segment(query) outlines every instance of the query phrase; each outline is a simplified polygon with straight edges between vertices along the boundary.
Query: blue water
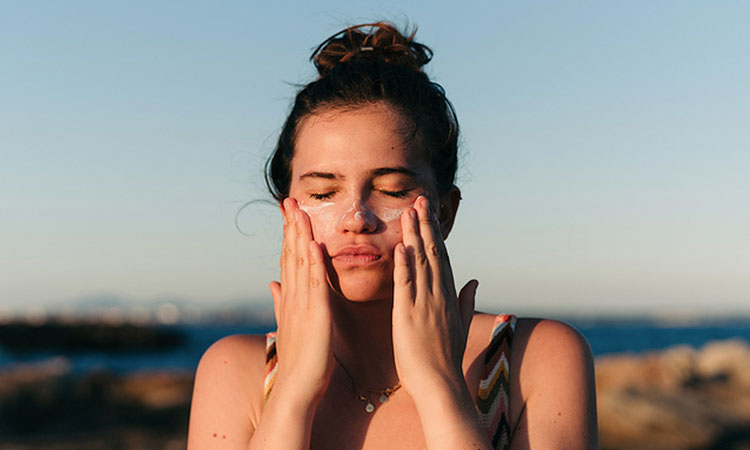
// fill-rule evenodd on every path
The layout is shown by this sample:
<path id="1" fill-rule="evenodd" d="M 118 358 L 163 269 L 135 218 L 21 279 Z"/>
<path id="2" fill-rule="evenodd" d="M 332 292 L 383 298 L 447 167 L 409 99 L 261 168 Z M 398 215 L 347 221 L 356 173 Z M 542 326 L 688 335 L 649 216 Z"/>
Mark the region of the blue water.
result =
<path id="1" fill-rule="evenodd" d="M 116 372 L 125 372 L 143 369 L 194 370 L 197 366 L 201 356 L 210 345 L 223 337 L 235 334 L 263 334 L 269 331 L 268 327 L 240 325 L 229 325 L 201 324 L 199 325 L 177 325 L 172 327 L 183 333 L 186 339 L 182 347 L 166 351 L 142 352 L 126 352 L 110 353 L 92 352 L 68 354 L 45 352 L 37 352 L 22 355 L 6 353 L 0 346 L 0 368 L 17 363 L 31 363 L 62 356 L 71 361 L 73 372 L 80 372 L 98 369 L 110 370 Z"/>
<path id="2" fill-rule="evenodd" d="M 580 323 L 573 320 L 567 322 L 576 327 L 588 340 L 595 357 L 610 354 L 627 352 L 636 353 L 652 350 L 658 350 L 677 345 L 687 345 L 698 349 L 709 341 L 732 339 L 741 339 L 750 342 L 750 320 L 719 323 L 708 325 L 675 326 L 636 322 L 603 321 L 598 323 L 584 322 Z"/>
<path id="3" fill-rule="evenodd" d="M 609 354 L 627 352 L 635 353 L 662 349 L 676 345 L 687 345 L 698 348 L 711 341 L 738 338 L 750 342 L 750 320 L 729 321 L 707 325 L 671 326 L 641 321 L 608 320 L 604 321 L 586 321 L 568 320 L 574 326 L 588 339 L 595 357 Z M 224 336 L 242 333 L 261 334 L 269 331 L 269 327 L 234 325 L 202 325 L 178 325 L 174 327 L 183 332 L 186 337 L 185 345 L 171 351 L 120 353 L 115 354 L 99 353 L 78 353 L 70 355 L 63 355 L 55 353 L 37 352 L 20 356 L 8 354 L 0 348 L 0 368 L 19 363 L 35 362 L 58 356 L 62 356 L 70 360 L 75 372 L 102 369 L 118 372 L 127 372 L 141 369 L 194 370 L 203 352 L 214 342 Z"/>

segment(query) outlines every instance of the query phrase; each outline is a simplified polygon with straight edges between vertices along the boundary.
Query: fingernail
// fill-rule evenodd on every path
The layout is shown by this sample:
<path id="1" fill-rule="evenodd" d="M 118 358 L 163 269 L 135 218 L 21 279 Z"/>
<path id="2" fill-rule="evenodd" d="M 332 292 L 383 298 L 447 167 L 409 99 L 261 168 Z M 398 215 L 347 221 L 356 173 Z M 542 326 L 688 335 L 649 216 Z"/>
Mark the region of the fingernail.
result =
<path id="1" fill-rule="evenodd" d="M 294 217 L 295 223 L 300 221 L 301 216 L 300 218 L 300 214 L 299 210 L 295 210 L 294 213 Z"/>

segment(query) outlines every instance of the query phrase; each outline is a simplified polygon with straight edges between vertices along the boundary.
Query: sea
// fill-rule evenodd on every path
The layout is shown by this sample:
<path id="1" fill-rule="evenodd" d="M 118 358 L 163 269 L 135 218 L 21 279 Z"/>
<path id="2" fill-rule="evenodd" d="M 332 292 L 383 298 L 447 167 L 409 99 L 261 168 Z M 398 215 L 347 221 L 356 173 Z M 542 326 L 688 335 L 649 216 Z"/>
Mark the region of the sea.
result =
<path id="1" fill-rule="evenodd" d="M 21 364 L 35 364 L 50 360 L 65 361 L 74 373 L 79 373 L 100 370 L 122 373 L 144 370 L 194 371 L 201 356 L 210 345 L 223 337 L 235 334 L 263 334 L 271 330 L 272 325 L 225 324 L 219 323 L 162 325 L 170 330 L 180 332 L 185 338 L 181 346 L 165 351 L 150 351 L 109 353 L 95 352 L 80 352 L 68 354 L 40 351 L 21 354 L 12 354 L 0 348 L 0 370 Z M 750 318 L 714 320 L 707 322 L 677 323 L 646 319 L 573 319 L 564 320 L 579 330 L 587 338 L 595 357 L 623 353 L 637 354 L 682 345 L 699 348 L 712 341 L 734 339 L 750 342 Z"/>

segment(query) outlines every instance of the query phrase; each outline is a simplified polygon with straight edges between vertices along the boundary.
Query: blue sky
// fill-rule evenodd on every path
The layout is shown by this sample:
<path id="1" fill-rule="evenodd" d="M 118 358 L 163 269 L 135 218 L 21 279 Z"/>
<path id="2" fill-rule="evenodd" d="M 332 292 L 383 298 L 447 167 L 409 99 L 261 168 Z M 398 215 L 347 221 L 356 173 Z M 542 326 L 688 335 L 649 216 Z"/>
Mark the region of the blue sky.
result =
<path id="1" fill-rule="evenodd" d="M 749 312 L 750 293 L 750 134 L 746 131 L 750 115 L 750 3 L 730 1 L 594 2 L 460 2 L 384 2 L 377 8 L 354 2 L 180 2 L 0 1 L 0 306 L 59 305 L 84 297 L 109 294 L 141 302 L 174 297 L 205 304 L 235 300 L 268 301 L 267 283 L 276 277 L 280 229 L 275 207 L 258 202 L 243 209 L 237 220 L 245 235 L 235 229 L 235 213 L 248 201 L 269 199 L 263 190 L 262 167 L 295 93 L 293 84 L 308 82 L 314 74 L 307 56 L 320 41 L 347 24 L 382 18 L 419 25 L 418 38 L 436 52 L 426 71 L 443 85 L 456 107 L 463 130 L 462 163 L 458 180 L 465 196 L 449 245 L 457 279 L 479 278 L 478 306 L 484 310 L 518 312 Z"/>

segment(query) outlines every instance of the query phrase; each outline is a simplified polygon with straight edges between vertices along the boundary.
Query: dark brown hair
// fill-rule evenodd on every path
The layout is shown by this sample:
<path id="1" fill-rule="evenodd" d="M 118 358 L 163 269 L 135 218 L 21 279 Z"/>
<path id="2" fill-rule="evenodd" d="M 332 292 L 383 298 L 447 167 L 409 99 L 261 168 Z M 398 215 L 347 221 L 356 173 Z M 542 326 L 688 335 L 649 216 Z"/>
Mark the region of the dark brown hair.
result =
<path id="1" fill-rule="evenodd" d="M 266 163 L 265 178 L 270 193 L 279 201 L 288 196 L 291 177 L 291 166 L 298 129 L 303 120 L 310 115 L 339 108 L 354 109 L 370 104 L 383 103 L 397 110 L 409 125 L 410 130 L 404 132 L 409 144 L 423 153 L 426 162 L 431 166 L 436 182 L 438 195 L 446 193 L 453 187 L 457 168 L 458 122 L 454 109 L 441 86 L 431 81 L 421 68 L 432 59 L 432 52 L 428 47 L 413 40 L 417 30 L 406 36 L 390 23 L 378 22 L 349 27 L 328 38 L 316 48 L 311 57 L 319 73 L 319 78 L 298 91 L 290 113 L 283 127 L 276 147 Z"/>

